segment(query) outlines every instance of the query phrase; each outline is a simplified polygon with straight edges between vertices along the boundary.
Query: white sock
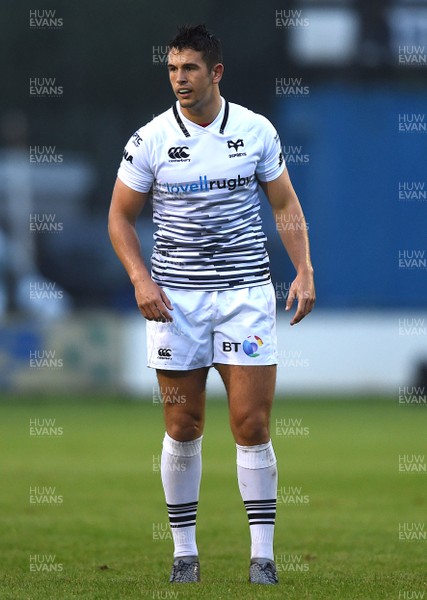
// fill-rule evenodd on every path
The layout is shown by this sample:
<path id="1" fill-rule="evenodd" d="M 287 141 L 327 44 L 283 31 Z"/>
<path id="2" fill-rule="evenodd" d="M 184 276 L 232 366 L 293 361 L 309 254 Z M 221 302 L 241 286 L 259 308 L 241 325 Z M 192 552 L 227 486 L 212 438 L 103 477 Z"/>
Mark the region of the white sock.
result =
<path id="1" fill-rule="evenodd" d="M 237 453 L 237 469 L 239 489 L 248 515 L 251 538 L 251 558 L 266 558 L 274 561 L 273 543 L 277 493 L 277 463 L 271 440 L 267 443 L 253 446 L 241 446 L 236 443 Z"/>
<path id="2" fill-rule="evenodd" d="M 196 543 L 196 517 L 201 477 L 201 445 L 203 436 L 193 441 L 181 442 L 174 440 L 165 432 L 161 461 L 161 475 L 168 511 L 169 519 L 174 545 L 174 557 L 198 555 L 198 551 Z"/>

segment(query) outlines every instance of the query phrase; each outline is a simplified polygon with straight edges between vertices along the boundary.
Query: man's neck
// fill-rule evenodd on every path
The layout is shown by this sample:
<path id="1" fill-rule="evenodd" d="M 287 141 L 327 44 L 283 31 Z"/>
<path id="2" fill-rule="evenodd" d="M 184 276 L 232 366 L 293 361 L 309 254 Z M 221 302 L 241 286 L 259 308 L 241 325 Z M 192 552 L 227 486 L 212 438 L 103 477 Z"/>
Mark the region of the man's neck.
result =
<path id="1" fill-rule="evenodd" d="M 189 120 L 199 125 L 208 123 L 209 124 L 214 121 L 220 112 L 222 107 L 222 102 L 221 97 L 218 93 L 218 96 L 214 98 L 213 102 L 209 106 L 205 107 L 201 110 L 199 110 L 192 108 L 189 109 L 181 107 L 181 111 L 184 116 Z"/>

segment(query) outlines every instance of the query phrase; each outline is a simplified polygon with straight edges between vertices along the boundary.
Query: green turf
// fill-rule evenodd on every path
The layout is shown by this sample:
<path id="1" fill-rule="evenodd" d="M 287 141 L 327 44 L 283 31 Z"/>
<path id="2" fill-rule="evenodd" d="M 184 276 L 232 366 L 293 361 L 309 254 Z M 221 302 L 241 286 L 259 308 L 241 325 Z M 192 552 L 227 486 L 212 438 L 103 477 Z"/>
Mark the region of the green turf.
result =
<path id="1" fill-rule="evenodd" d="M 425 473 L 398 473 L 398 454 L 425 454 L 427 406 L 399 406 L 396 400 L 365 398 L 357 401 L 277 400 L 272 421 L 272 436 L 279 464 L 279 489 L 298 488 L 308 504 L 278 503 L 275 552 L 281 569 L 279 586 L 252 586 L 247 583 L 249 540 L 248 526 L 235 478 L 235 451 L 229 430 L 225 402 L 209 401 L 203 453 L 203 475 L 198 517 L 198 542 L 201 559 L 202 584 L 196 586 L 167 584 L 172 550 L 159 472 L 153 470 L 153 456 L 160 455 L 163 424 L 160 405 L 110 399 L 106 401 L 90 398 L 34 399 L 9 397 L 0 402 L 0 445 L 3 464 L 0 499 L 1 527 L 0 599 L 36 600 L 166 598 L 253 599 L 257 598 L 383 600 L 427 597 L 425 573 L 426 540 L 401 541 L 398 536 L 399 523 L 427 524 Z M 54 486 L 56 495 L 63 496 L 63 504 L 29 505 L 30 486 Z M 62 436 L 29 436 L 29 418 L 57 419 L 55 425 L 64 429 Z M 305 435 L 285 436 L 276 434 L 276 419 L 302 419 Z M 30 556 L 55 555 L 53 572 L 30 572 Z M 153 526 L 161 530 L 154 537 Z"/>

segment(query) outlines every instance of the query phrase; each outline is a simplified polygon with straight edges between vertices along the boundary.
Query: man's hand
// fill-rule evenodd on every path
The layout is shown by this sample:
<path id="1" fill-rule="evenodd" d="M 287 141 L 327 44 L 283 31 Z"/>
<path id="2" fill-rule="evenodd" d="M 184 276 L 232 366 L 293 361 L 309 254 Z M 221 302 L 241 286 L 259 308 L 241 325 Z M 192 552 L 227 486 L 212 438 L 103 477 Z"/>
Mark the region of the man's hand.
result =
<path id="1" fill-rule="evenodd" d="M 293 304 L 296 298 L 298 302 L 296 313 L 290 323 L 291 326 L 301 321 L 306 315 L 310 313 L 313 308 L 315 301 L 315 294 L 313 272 L 305 271 L 298 274 L 292 283 L 289 292 L 286 304 L 286 310 L 289 311 Z"/>
<path id="2" fill-rule="evenodd" d="M 168 322 L 172 322 L 173 320 L 168 310 L 174 310 L 166 294 L 156 283 L 150 279 L 135 285 L 135 295 L 138 307 L 143 316 L 149 321 Z"/>

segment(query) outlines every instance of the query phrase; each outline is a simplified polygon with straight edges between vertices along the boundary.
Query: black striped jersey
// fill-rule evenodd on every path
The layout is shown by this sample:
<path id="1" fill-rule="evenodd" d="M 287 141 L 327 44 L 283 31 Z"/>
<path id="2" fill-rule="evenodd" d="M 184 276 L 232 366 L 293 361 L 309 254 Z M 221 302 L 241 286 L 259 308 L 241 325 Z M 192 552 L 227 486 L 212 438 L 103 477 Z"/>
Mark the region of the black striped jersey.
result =
<path id="1" fill-rule="evenodd" d="M 276 179 L 285 169 L 279 136 L 270 122 L 264 117 L 236 104 L 229 103 L 222 98 L 222 107 L 216 119 L 206 127 L 195 124 L 183 115 L 178 102 L 170 109 L 156 117 L 136 132 L 127 143 L 118 172 L 119 179 L 131 189 L 141 192 L 152 191 L 153 219 L 157 227 L 152 257 L 152 279 L 162 287 L 211 291 L 262 285 L 270 281 L 269 260 L 264 243 L 266 239 L 259 213 L 260 201 L 258 180 L 269 181 Z"/>

